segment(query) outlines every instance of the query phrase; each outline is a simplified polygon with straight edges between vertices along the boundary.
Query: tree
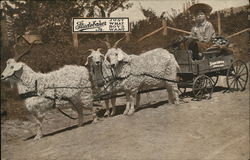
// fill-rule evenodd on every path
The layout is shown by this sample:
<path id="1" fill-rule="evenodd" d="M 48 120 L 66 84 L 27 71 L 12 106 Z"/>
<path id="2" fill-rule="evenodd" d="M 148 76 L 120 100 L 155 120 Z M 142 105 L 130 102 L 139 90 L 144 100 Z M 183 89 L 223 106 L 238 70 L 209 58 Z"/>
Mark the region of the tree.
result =
<path id="1" fill-rule="evenodd" d="M 131 3 L 127 3 L 129 0 L 100 0 L 102 1 L 94 0 L 50 0 L 52 1 L 44 0 L 27 0 L 25 1 L 8 1 L 4 7 L 5 7 L 9 16 L 13 17 L 14 23 L 15 28 L 14 29 L 16 33 L 20 35 L 26 33 L 41 34 L 44 42 L 54 42 L 71 43 L 72 35 L 71 36 L 72 29 L 71 22 L 73 17 L 109 17 L 112 12 L 118 9 L 127 9 L 133 5 Z M 16 7 L 10 7 L 14 5 Z"/>
<path id="2" fill-rule="evenodd" d="M 99 17 L 110 17 L 111 13 L 119 9 L 120 9 L 124 10 L 129 8 L 132 7 L 133 4 L 132 3 L 128 3 L 129 0 L 89 0 L 88 2 L 90 11 L 88 15 L 86 15 L 92 17 L 96 15 Z"/>

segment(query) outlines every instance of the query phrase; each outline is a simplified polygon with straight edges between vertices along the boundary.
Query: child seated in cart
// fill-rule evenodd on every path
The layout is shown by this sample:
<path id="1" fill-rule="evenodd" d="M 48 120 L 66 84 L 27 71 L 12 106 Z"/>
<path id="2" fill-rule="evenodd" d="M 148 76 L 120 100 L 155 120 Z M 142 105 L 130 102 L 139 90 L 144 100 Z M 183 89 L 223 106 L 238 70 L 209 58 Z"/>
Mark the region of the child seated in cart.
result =
<path id="1" fill-rule="evenodd" d="M 212 46 L 212 38 L 215 38 L 215 31 L 213 26 L 210 22 L 206 20 L 207 16 L 209 16 L 210 12 L 212 11 L 212 7 L 206 4 L 202 3 L 198 3 L 193 5 L 187 10 L 191 13 L 191 14 L 195 16 L 195 20 L 196 24 L 191 30 L 191 34 L 189 36 L 183 37 L 186 41 L 187 39 L 187 45 L 189 50 L 192 50 L 193 54 L 193 58 L 194 60 L 198 60 L 202 59 L 203 55 L 201 53 L 205 51 L 210 47 Z"/>
<path id="2" fill-rule="evenodd" d="M 232 52 L 228 47 L 229 42 L 223 37 L 215 35 L 215 31 L 213 25 L 206 19 L 212 11 L 212 7 L 206 4 L 202 3 L 198 3 L 193 5 L 187 10 L 191 13 L 191 14 L 195 16 L 195 20 L 196 24 L 191 30 L 191 34 L 188 36 L 181 36 L 179 40 L 177 41 L 182 42 L 184 42 L 188 49 L 192 51 L 192 59 L 195 60 L 200 60 L 204 58 L 204 55 L 209 54 L 208 56 L 218 56 L 226 54 L 232 54 Z M 216 52 L 213 51 L 217 51 L 217 54 Z"/>

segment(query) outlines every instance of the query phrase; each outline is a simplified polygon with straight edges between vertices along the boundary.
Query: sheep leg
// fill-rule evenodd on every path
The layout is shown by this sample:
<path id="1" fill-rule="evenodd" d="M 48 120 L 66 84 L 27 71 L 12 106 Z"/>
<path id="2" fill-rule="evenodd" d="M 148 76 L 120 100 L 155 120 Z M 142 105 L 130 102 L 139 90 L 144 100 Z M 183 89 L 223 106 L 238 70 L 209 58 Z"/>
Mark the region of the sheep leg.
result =
<path id="1" fill-rule="evenodd" d="M 172 104 L 178 104 L 179 102 L 178 92 L 177 85 L 175 84 L 166 84 L 166 86 L 168 94 L 169 103 Z"/>
<path id="2" fill-rule="evenodd" d="M 109 116 L 110 115 L 109 104 L 109 100 L 105 100 L 106 113 L 105 111 L 104 116 Z"/>
<path id="3" fill-rule="evenodd" d="M 97 111 L 93 106 L 92 108 L 92 115 L 93 119 L 92 123 L 97 123 L 98 122 Z"/>
<path id="4" fill-rule="evenodd" d="M 132 115 L 135 111 L 135 106 L 134 108 L 135 104 L 135 100 L 137 96 L 137 94 L 135 93 L 133 94 L 131 94 L 131 106 L 129 110 L 128 115 Z"/>
<path id="5" fill-rule="evenodd" d="M 83 104 L 81 103 L 82 102 L 76 99 L 72 100 L 74 99 L 68 99 L 68 100 L 71 104 L 72 105 L 72 109 L 77 111 L 78 115 L 78 125 L 79 127 L 82 126 L 83 122 Z M 77 103 L 78 105 L 79 106 L 76 105 Z"/>
<path id="6" fill-rule="evenodd" d="M 150 106 L 151 102 L 151 98 L 152 98 L 149 92 L 147 94 L 146 92 L 147 98 L 147 104 L 149 104 Z"/>
<path id="7" fill-rule="evenodd" d="M 79 107 L 78 110 L 78 125 L 79 127 L 83 125 L 83 109 Z"/>
<path id="8" fill-rule="evenodd" d="M 126 93 L 126 108 L 124 112 L 123 111 L 123 115 L 127 115 L 130 107 L 131 102 L 131 98 L 129 93 Z"/>
<path id="9" fill-rule="evenodd" d="M 111 116 L 114 116 L 116 112 L 116 107 L 115 106 L 116 102 L 116 98 L 112 98 L 111 101 L 112 109 Z"/>
<path id="10" fill-rule="evenodd" d="M 33 140 L 35 141 L 40 140 L 43 135 L 42 131 L 42 127 L 43 117 L 35 116 L 34 115 L 35 118 L 37 130 L 36 135 Z"/>
<path id="11" fill-rule="evenodd" d="M 140 103 L 141 95 L 139 94 L 137 94 L 136 99 L 136 107 L 137 109 L 140 105 Z"/>
<path id="12" fill-rule="evenodd" d="M 180 104 L 179 97 L 179 92 L 177 84 L 173 84 L 172 88 L 173 87 L 174 103 L 176 104 Z"/>

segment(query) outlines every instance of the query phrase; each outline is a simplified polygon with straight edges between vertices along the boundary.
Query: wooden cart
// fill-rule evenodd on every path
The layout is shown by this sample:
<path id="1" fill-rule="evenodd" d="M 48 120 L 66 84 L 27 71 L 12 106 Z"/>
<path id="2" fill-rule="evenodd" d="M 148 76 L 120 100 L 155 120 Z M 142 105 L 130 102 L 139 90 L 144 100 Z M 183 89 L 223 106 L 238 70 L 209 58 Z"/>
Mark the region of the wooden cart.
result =
<path id="1" fill-rule="evenodd" d="M 205 53 L 204 51 L 202 60 L 193 60 L 192 55 L 192 51 L 188 50 L 184 50 L 179 48 L 175 49 L 173 53 L 180 67 L 180 70 L 177 75 L 178 75 L 180 81 L 178 84 L 179 91 L 183 93 L 186 91 L 186 88 L 192 88 L 192 91 L 195 98 L 201 99 L 205 97 L 211 97 L 213 90 L 217 83 L 219 76 L 226 76 L 227 87 L 229 91 L 243 91 L 246 87 L 248 79 L 248 69 L 246 63 L 241 60 L 236 60 L 232 53 L 228 53 L 223 50 L 219 47 L 214 48 L 210 48 Z"/>

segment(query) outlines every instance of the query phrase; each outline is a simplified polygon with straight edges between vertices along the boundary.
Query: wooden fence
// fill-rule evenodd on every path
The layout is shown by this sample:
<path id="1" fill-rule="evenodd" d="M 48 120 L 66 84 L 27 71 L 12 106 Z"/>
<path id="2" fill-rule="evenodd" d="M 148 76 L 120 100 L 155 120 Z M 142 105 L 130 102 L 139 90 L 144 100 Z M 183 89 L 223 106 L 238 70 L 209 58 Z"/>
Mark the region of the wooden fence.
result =
<path id="1" fill-rule="evenodd" d="M 152 36 L 157 33 L 163 30 L 163 38 L 165 42 L 167 39 L 167 35 L 168 29 L 179 32 L 187 34 L 191 34 L 191 32 L 176 28 L 168 26 L 166 20 L 162 20 L 162 27 L 159 28 L 155 30 L 154 31 L 147 34 L 138 39 L 137 42 L 140 42 L 149 37 Z M 221 18 L 220 14 L 221 14 L 218 10 L 217 15 L 218 31 L 218 35 L 220 35 L 222 34 L 221 23 Z M 73 33 L 73 46 L 76 48 L 78 48 L 78 42 L 77 33 Z M 249 30 L 249 28 L 242 30 L 238 32 L 228 36 L 225 38 L 231 38 Z M 125 38 L 127 42 L 130 40 L 131 32 L 127 33 L 125 33 L 126 38 Z M 134 28 L 135 25 L 137 25 L 133 22 L 131 23 L 130 24 L 130 28 Z"/>

